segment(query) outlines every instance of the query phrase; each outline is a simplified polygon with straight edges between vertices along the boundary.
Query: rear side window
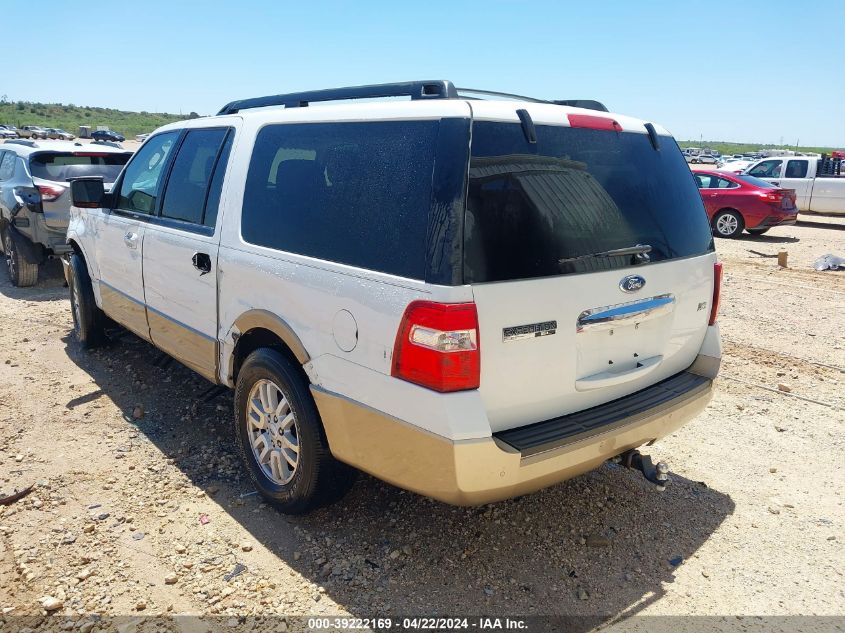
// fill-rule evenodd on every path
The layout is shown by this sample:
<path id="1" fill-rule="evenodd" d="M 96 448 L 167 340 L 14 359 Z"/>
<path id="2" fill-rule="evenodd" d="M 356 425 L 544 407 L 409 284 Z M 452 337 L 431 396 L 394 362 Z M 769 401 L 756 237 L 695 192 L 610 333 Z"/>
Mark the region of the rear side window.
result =
<path id="1" fill-rule="evenodd" d="M 787 162 L 787 165 L 784 178 L 806 178 L 808 171 L 808 161 L 804 160 L 791 160 Z"/>
<path id="2" fill-rule="evenodd" d="M 230 131 L 227 136 L 221 151 L 214 170 L 205 207 L 205 214 L 203 218 L 203 224 L 208 227 L 214 227 L 216 223 L 222 190 L 223 181 L 234 137 L 234 132 Z"/>
<path id="3" fill-rule="evenodd" d="M 242 216 L 242 239 L 257 245 L 410 278 L 423 279 L 425 272 L 426 233 L 431 202 L 432 177 L 438 121 L 387 121 L 383 122 L 290 124 L 265 126 L 258 134 L 246 182 Z"/>
<path id="4" fill-rule="evenodd" d="M 212 176 L 222 147 L 228 131 L 227 129 L 196 129 L 187 132 L 174 160 L 163 199 L 161 216 L 195 224 L 202 224 Z"/>
<path id="5" fill-rule="evenodd" d="M 102 177 L 106 183 L 113 183 L 132 154 L 128 153 L 80 152 L 43 152 L 31 156 L 29 162 L 31 175 L 36 178 L 60 182 L 64 182 L 70 179 L 84 177 Z"/>
<path id="6" fill-rule="evenodd" d="M 736 175 L 736 177 L 746 183 L 762 188 L 769 189 L 769 188 L 773 189 L 778 187 L 769 182 L 755 177 L 742 174 Z"/>
<path id="7" fill-rule="evenodd" d="M 605 251 L 649 244 L 651 262 L 705 254 L 713 249 L 712 237 L 700 195 L 684 157 L 671 137 L 660 137 L 660 151 L 656 151 L 645 134 L 552 126 L 536 126 L 537 143 L 528 143 L 519 124 L 477 121 L 473 124 L 472 151 L 464 235 L 464 283 L 477 283 L 543 277 L 626 267 L 631 265 L 631 256 L 596 256 Z"/>

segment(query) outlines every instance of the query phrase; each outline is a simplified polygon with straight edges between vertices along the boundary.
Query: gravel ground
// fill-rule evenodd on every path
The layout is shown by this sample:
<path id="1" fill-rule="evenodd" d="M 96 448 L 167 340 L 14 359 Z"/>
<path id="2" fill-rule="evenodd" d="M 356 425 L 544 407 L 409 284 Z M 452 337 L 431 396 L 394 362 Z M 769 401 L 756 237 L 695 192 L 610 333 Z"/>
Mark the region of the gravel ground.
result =
<path id="1" fill-rule="evenodd" d="M 637 614 L 746 615 L 843 615 L 845 557 L 843 523 L 845 388 L 845 272 L 814 272 L 809 264 L 828 251 L 845 256 L 845 220 L 810 217 L 797 226 L 774 229 L 768 235 L 716 243 L 726 269 L 721 315 L 725 354 L 717 395 L 702 416 L 647 451 L 671 464 L 673 483 L 661 494 L 637 474 L 610 465 L 530 496 L 478 508 L 453 508 L 362 476 L 343 502 L 305 517 L 284 517 L 260 502 L 244 476 L 232 442 L 230 394 L 203 398 L 210 385 L 129 333 L 105 349 L 86 354 L 73 339 L 67 294 L 57 265 L 46 266 L 37 288 L 16 289 L 0 271 L 0 494 L 35 484 L 33 494 L 0 510 L 0 618 L 51 613 L 50 622 L 89 631 L 96 615 L 200 614 L 206 616 L 345 614 L 362 617 L 404 614 L 555 614 L 615 617 Z M 779 269 L 773 254 L 788 249 L 790 269 Z"/>

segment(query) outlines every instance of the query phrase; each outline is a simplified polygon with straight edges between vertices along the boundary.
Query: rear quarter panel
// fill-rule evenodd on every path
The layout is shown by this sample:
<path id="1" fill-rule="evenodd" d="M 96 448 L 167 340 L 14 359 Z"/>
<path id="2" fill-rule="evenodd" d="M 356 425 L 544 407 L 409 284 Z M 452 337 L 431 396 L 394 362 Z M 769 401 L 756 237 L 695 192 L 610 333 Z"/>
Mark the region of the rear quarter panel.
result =
<path id="1" fill-rule="evenodd" d="M 246 243 L 241 234 L 241 214 L 245 185 L 256 135 L 262 124 L 316 120 L 323 108 L 300 108 L 283 114 L 280 120 L 246 117 L 227 177 L 222 204 L 222 226 L 218 265 L 219 318 L 218 338 L 221 342 L 220 383 L 233 385 L 228 370 L 239 330 L 235 324 L 243 314 L 261 309 L 279 317 L 293 330 L 311 359 L 303 366 L 313 384 L 440 435 L 456 439 L 489 436 L 491 432 L 477 391 L 443 395 L 390 376 L 395 338 L 407 304 L 418 299 L 448 302 L 473 301 L 469 286 L 441 286 Z M 467 115 L 466 104 L 413 104 L 418 117 Z M 369 113 L 362 113 L 360 106 L 332 109 L 332 120 L 377 119 L 381 105 L 369 104 Z M 403 117 L 385 115 L 384 119 L 409 117 L 407 102 Z"/>

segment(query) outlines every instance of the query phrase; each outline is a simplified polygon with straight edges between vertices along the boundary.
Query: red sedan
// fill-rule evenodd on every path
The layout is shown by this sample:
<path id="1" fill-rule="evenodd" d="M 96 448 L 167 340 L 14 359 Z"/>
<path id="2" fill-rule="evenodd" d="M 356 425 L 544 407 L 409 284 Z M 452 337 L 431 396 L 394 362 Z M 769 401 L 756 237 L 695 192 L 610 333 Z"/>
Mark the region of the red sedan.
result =
<path id="1" fill-rule="evenodd" d="M 719 237 L 734 238 L 740 235 L 744 229 L 753 235 L 764 234 L 770 227 L 795 224 L 797 218 L 796 193 L 794 189 L 784 189 L 757 178 L 725 171 L 707 170 L 696 169 L 693 174 L 698 185 L 714 234 Z"/>

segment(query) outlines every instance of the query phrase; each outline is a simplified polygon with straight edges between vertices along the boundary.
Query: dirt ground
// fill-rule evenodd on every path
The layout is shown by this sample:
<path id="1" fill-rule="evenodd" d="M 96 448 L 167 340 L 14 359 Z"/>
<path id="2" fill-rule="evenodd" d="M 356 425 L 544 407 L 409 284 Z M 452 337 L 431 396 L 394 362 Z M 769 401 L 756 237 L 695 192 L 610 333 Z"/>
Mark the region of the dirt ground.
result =
<path id="1" fill-rule="evenodd" d="M 0 495 L 34 484 L 32 494 L 0 511 L 0 629 L 22 615 L 52 614 L 49 622 L 74 630 L 91 631 L 100 615 L 219 614 L 231 627 L 250 615 L 346 614 L 361 617 L 393 615 L 539 614 L 594 615 L 604 619 L 640 614 L 731 615 L 845 615 L 843 500 L 845 453 L 845 272 L 815 272 L 809 265 L 826 252 L 845 256 L 845 220 L 808 216 L 798 226 L 778 228 L 763 236 L 716 241 L 726 271 L 720 320 L 725 354 L 717 394 L 703 415 L 647 451 L 672 467 L 672 483 L 662 494 L 635 473 L 610 465 L 533 495 L 480 508 L 453 508 L 361 476 L 350 494 L 339 504 L 304 517 L 285 517 L 260 502 L 243 473 L 231 440 L 232 411 L 229 393 L 206 397 L 209 384 L 129 333 L 102 350 L 86 354 L 73 339 L 68 299 L 57 264 L 46 267 L 37 288 L 16 289 L 0 270 Z M 775 254 L 788 250 L 789 269 L 778 269 Z"/>

